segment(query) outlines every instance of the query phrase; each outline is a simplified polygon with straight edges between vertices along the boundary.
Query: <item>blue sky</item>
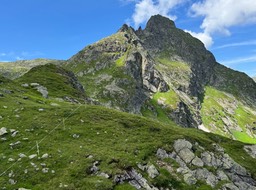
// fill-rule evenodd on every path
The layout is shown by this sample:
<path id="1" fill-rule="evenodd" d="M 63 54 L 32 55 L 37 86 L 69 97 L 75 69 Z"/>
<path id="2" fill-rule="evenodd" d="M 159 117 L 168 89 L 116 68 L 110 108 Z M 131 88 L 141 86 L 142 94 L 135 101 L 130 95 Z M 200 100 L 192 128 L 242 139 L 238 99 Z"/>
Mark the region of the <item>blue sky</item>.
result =
<path id="1" fill-rule="evenodd" d="M 246 73 L 251 76 L 256 75 L 256 0 L 246 0 L 242 1 L 236 0 L 96 0 L 0 0 L 0 18 L 1 22 L 0 45 L 0 61 L 12 61 L 16 60 L 40 58 L 67 59 L 86 46 L 116 32 L 125 22 L 136 28 L 140 26 L 144 27 L 146 22 L 152 15 L 161 14 L 175 20 L 176 26 L 185 30 L 203 41 L 205 45 L 215 56 L 217 61 L 229 67 Z"/>

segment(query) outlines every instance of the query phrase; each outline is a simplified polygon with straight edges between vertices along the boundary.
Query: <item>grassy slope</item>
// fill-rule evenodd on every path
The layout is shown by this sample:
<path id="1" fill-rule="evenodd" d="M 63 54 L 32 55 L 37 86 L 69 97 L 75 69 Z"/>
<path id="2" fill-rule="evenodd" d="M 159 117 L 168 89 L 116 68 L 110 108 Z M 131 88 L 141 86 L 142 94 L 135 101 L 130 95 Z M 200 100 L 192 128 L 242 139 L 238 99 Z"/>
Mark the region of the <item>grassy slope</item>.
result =
<path id="1" fill-rule="evenodd" d="M 168 116 L 168 114 L 177 108 L 177 103 L 179 102 L 179 98 L 175 92 L 172 89 L 167 92 L 158 92 L 153 95 L 152 99 L 151 99 L 146 103 L 149 105 L 154 107 L 154 111 L 153 111 L 147 108 L 149 107 L 144 106 L 141 111 L 143 116 L 149 118 L 153 118 L 159 121 L 167 123 L 172 123 L 172 122 Z M 155 110 L 155 114 L 154 112 Z"/>
<path id="2" fill-rule="evenodd" d="M 32 92 L 27 91 L 28 100 L 24 100 L 21 96 L 23 89 L 19 87 L 14 83 L 7 83 L 0 85 L 0 89 L 14 89 L 14 94 L 6 94 L 1 98 L 0 105 L 0 111 L 2 118 L 0 121 L 0 125 L 10 129 L 18 130 L 20 132 L 13 138 L 10 133 L 5 136 L 7 140 L 1 142 L 0 151 L 0 181 L 1 187 L 7 187 L 7 189 L 13 189 L 22 187 L 36 189 L 58 189 L 60 184 L 67 185 L 66 189 L 110 189 L 114 188 L 119 189 L 132 189 L 129 185 L 125 184 L 120 186 L 115 186 L 112 181 L 113 179 L 108 180 L 102 177 L 92 175 L 86 172 L 95 160 L 100 161 L 100 170 L 109 174 L 115 175 L 132 166 L 136 168 L 136 163 L 147 162 L 155 162 L 155 152 L 159 147 L 171 150 L 171 146 L 174 140 L 180 138 L 185 138 L 193 142 L 197 142 L 211 151 L 211 145 L 214 141 L 220 143 L 233 158 L 251 171 L 256 176 L 256 171 L 255 167 L 256 161 L 243 152 L 242 148 L 243 144 L 229 140 L 219 136 L 204 133 L 194 129 L 185 129 L 178 127 L 173 124 L 165 124 L 141 117 L 97 106 L 79 105 L 74 105 L 67 103 L 43 99 Z M 19 161 L 15 162 L 8 161 L 9 158 L 18 159 L 18 154 L 23 153 L 27 155 L 37 154 L 36 144 L 39 143 L 39 157 L 46 153 L 50 155 L 48 159 L 36 159 L 23 158 Z M 15 176 L 11 178 L 18 182 L 14 185 L 10 185 L 8 181 L 8 175 L 12 170 Z M 161 175 L 152 182 L 156 184 L 168 175 L 163 170 Z M 195 186 L 188 187 L 181 182 L 177 185 L 183 189 L 195 189 Z M 49 168 L 49 173 L 42 173 L 42 162 Z M 18 141 L 22 143 L 11 150 L 9 144 Z M 36 164 L 39 170 L 32 166 L 31 163 Z M 79 138 L 73 138 L 74 134 L 79 135 Z M 45 110 L 40 112 L 38 108 L 42 108 Z M 94 157 L 89 159 L 87 155 L 91 155 Z M 8 169 L 9 169 L 3 176 L 2 173 Z"/>
<path id="3" fill-rule="evenodd" d="M 41 85 L 46 87 L 49 93 L 49 96 L 56 97 L 62 97 L 66 96 L 77 97 L 83 97 L 83 93 L 74 87 L 71 82 L 72 78 L 68 75 L 70 71 L 67 71 L 60 67 L 52 64 L 46 64 L 48 65 L 38 66 L 33 68 L 27 73 L 21 77 L 16 80 L 19 84 L 21 84 L 28 83 L 26 84 L 34 83 L 38 83 Z"/>
<path id="4" fill-rule="evenodd" d="M 171 83 L 172 83 L 171 85 L 177 88 L 180 85 L 184 85 L 189 82 L 190 78 L 191 71 L 190 67 L 187 63 L 174 61 L 171 61 L 166 58 L 161 57 L 157 59 L 158 63 L 156 66 L 156 67 L 164 76 L 165 74 L 167 79 L 168 77 Z"/>
<path id="5" fill-rule="evenodd" d="M 215 68 L 215 80 L 211 85 L 215 87 L 216 89 L 229 93 L 233 95 L 238 99 L 244 102 L 245 100 L 246 104 L 251 105 L 251 107 L 255 107 L 256 91 L 256 83 L 249 77 L 244 73 L 242 73 L 238 71 L 233 70 L 222 65 L 217 65 Z"/>
<path id="6" fill-rule="evenodd" d="M 201 112 L 202 118 L 204 125 L 208 128 L 214 133 L 219 134 L 225 136 L 224 130 L 223 128 L 224 124 L 222 120 L 222 118 L 226 118 L 227 117 L 231 118 L 234 122 L 236 122 L 243 131 L 241 132 L 234 130 L 230 129 L 231 134 L 238 140 L 249 143 L 256 143 L 256 139 L 249 136 L 246 132 L 246 128 L 251 128 L 247 126 L 253 126 L 253 122 L 256 121 L 256 117 L 253 113 L 246 109 L 246 108 L 240 101 L 234 111 L 234 115 L 227 112 L 226 108 L 221 105 L 219 101 L 234 102 L 234 99 L 223 92 L 215 89 L 216 88 L 210 87 L 206 87 L 205 96 L 204 103 L 203 101 Z M 213 127 L 212 128 L 213 124 L 217 127 L 217 129 Z"/>
<path id="7" fill-rule="evenodd" d="M 121 96 L 133 96 L 134 92 L 135 85 L 135 81 L 126 73 L 124 68 L 126 59 L 129 53 L 130 49 L 130 45 L 127 45 L 125 41 L 127 40 L 124 36 L 124 32 L 118 32 L 118 33 L 103 39 L 97 42 L 91 46 L 88 46 L 81 51 L 69 60 L 63 67 L 70 70 L 78 75 L 78 79 L 85 88 L 86 94 L 89 97 L 100 103 L 117 108 L 126 110 L 128 106 L 124 100 L 128 99 L 127 97 L 123 98 Z M 121 46 L 127 47 L 127 51 L 123 52 L 106 50 L 107 49 L 106 44 L 114 44 L 118 41 Z M 117 86 L 120 91 L 113 90 L 109 90 L 105 87 L 108 87 L 120 80 L 124 81 L 128 84 L 118 85 Z M 104 65 L 104 67 L 100 67 L 100 65 Z M 103 53 L 99 53 L 100 50 Z M 90 51 L 93 50 L 93 53 Z M 117 57 L 119 58 L 112 58 Z"/>

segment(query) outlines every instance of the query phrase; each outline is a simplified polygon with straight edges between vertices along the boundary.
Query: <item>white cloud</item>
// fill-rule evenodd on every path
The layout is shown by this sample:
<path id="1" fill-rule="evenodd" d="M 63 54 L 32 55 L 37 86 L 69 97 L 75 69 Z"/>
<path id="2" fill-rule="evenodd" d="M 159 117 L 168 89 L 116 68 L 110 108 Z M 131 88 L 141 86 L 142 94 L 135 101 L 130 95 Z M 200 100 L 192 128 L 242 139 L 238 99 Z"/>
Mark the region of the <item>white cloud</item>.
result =
<path id="1" fill-rule="evenodd" d="M 245 0 L 241 1 L 233 0 L 206 0 L 203 2 L 198 2 L 193 4 L 191 8 L 192 13 L 194 13 L 194 16 L 201 16 L 205 17 L 201 26 L 204 31 L 210 34 L 217 32 L 224 33 L 222 34 L 228 35 L 230 34 L 229 27 L 248 24 L 256 23 L 256 0 Z"/>
<path id="2" fill-rule="evenodd" d="M 1 55 L 2 57 L 8 55 L 5 53 L 0 53 L 0 57 Z"/>
<path id="3" fill-rule="evenodd" d="M 131 19 L 126 22 L 130 23 L 134 23 L 135 27 L 136 28 L 143 23 L 144 23 L 153 15 L 160 14 L 174 20 L 177 18 L 172 12 L 179 4 L 186 3 L 191 7 L 187 7 L 187 8 L 193 17 L 202 17 L 203 19 L 201 26 L 202 32 L 196 33 L 188 30 L 188 32 L 195 37 L 201 40 L 205 45 L 208 49 L 213 43 L 213 34 L 219 33 L 228 36 L 231 34 L 230 28 L 236 26 L 242 26 L 256 23 L 256 0 L 198 0 L 194 1 L 188 0 L 119 0 L 125 2 L 131 2 L 135 3 L 135 7 L 134 12 Z M 231 44 L 225 47 L 227 47 L 244 45 L 242 44 Z M 224 46 L 220 48 L 225 48 Z"/>
<path id="4" fill-rule="evenodd" d="M 254 56 L 242 57 L 244 58 L 238 58 L 230 60 L 224 61 L 220 61 L 220 63 L 221 63 L 228 66 L 240 64 L 254 62 L 256 62 L 256 55 L 252 55 Z"/>
<path id="5" fill-rule="evenodd" d="M 195 37 L 198 36 L 198 38 L 204 36 L 212 36 L 212 34 L 219 33 L 226 35 L 231 35 L 229 28 L 235 26 L 240 26 L 248 24 L 256 24 L 256 0 L 240 0 L 242 1 L 234 0 L 205 0 L 202 2 L 198 2 L 194 3 L 191 7 L 191 12 L 193 16 L 203 16 L 204 18 L 201 27 L 203 30 L 203 32 L 198 34 L 193 33 Z"/>
<path id="6" fill-rule="evenodd" d="M 144 23 L 153 15 L 160 14 L 164 16 L 168 17 L 173 20 L 176 20 L 177 17 L 175 15 L 171 15 L 170 13 L 173 8 L 182 3 L 188 0 L 138 0 L 137 2 L 136 0 L 135 8 L 134 12 L 132 16 L 132 19 L 135 25 L 135 29 L 136 28 L 143 23 Z"/>
<path id="7" fill-rule="evenodd" d="M 206 48 L 210 47 L 213 43 L 213 39 L 212 38 L 209 34 L 205 33 L 197 33 L 187 30 L 184 31 L 190 33 L 193 37 L 197 38 L 204 43 L 204 44 Z"/>
<path id="8" fill-rule="evenodd" d="M 252 41 L 247 41 L 234 43 L 226 44 L 219 46 L 213 49 L 221 49 L 231 47 L 245 46 L 256 45 L 256 40 L 250 40 Z"/>

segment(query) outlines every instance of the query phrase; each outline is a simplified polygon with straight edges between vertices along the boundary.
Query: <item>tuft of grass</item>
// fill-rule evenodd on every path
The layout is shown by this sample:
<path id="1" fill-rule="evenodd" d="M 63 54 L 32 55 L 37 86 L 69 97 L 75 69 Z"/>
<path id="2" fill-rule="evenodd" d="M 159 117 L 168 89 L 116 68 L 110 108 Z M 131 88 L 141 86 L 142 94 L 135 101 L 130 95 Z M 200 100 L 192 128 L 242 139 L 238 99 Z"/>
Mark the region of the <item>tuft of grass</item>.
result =
<path id="1" fill-rule="evenodd" d="M 126 183 L 124 184 L 115 186 L 114 190 L 136 190 L 136 188 L 132 187 L 130 184 Z"/>
<path id="2" fill-rule="evenodd" d="M 179 98 L 177 94 L 176 94 L 174 90 L 170 90 L 167 92 L 158 92 L 153 95 L 153 100 L 156 104 L 158 101 L 162 101 L 166 107 L 171 109 L 174 110 L 177 108 L 177 103 L 179 102 Z"/>
<path id="3" fill-rule="evenodd" d="M 233 130 L 232 133 L 236 139 L 236 140 L 240 140 L 238 141 L 254 144 L 256 144 L 256 139 L 249 136 L 247 133 Z"/>
<path id="4" fill-rule="evenodd" d="M 169 59 L 165 58 L 158 58 L 158 61 L 162 64 L 168 67 L 169 71 L 170 70 L 176 69 L 175 70 L 184 72 L 188 72 L 190 71 L 190 67 L 187 63 L 175 61 L 170 61 Z"/>

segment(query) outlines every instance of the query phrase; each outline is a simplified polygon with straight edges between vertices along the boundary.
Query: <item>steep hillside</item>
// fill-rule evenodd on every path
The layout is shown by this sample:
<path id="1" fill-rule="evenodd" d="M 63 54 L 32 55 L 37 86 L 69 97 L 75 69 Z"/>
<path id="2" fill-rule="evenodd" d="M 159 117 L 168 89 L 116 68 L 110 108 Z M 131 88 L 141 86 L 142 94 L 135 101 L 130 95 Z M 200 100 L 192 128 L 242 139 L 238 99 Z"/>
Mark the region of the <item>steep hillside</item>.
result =
<path id="1" fill-rule="evenodd" d="M 173 189 L 256 189 L 256 171 L 255 146 L 247 145 L 219 136 L 192 129 L 180 128 L 173 123 L 165 124 L 139 116 L 97 106 L 91 106 L 83 104 L 74 104 L 50 98 L 45 98 L 25 86 L 1 78 L 0 89 L 0 136 L 1 140 L 0 153 L 0 179 L 1 189 L 68 189 L 105 190 L 112 189 L 119 190 L 146 189 L 150 190 Z"/>
<path id="2" fill-rule="evenodd" d="M 62 68 L 62 67 L 51 64 L 45 64 L 47 65 L 43 65 L 32 68 L 32 69 L 21 77 L 16 80 L 20 85 L 26 88 L 31 89 L 37 90 L 38 94 L 40 94 L 45 98 L 60 98 L 68 100 L 73 100 L 78 102 L 79 101 L 72 98 L 81 99 L 83 103 L 85 97 L 84 93 L 84 89 L 82 85 L 81 85 L 73 73 Z"/>
<path id="3" fill-rule="evenodd" d="M 167 92 L 169 88 L 159 72 L 154 67 L 154 61 L 140 43 L 133 29 L 125 25 L 117 32 L 117 33 L 98 42 L 87 47 L 71 58 L 66 64 L 65 68 L 70 69 L 77 74 L 79 81 L 82 83 L 86 90 L 86 94 L 102 105 L 133 113 L 140 113 L 141 108 L 144 103 L 150 96 L 154 92 Z"/>
<path id="4" fill-rule="evenodd" d="M 152 17 L 148 22 L 145 29 L 140 28 L 136 31 L 132 28 L 125 25 L 115 34 L 86 47 L 66 62 L 64 67 L 76 73 L 80 82 L 84 86 L 86 95 L 99 104 L 105 106 L 131 113 L 135 113 L 164 122 L 174 121 L 178 124 L 184 127 L 188 127 L 199 128 L 209 132 L 215 133 L 246 142 L 255 142 L 255 134 L 256 83 L 249 77 L 242 73 L 234 71 L 223 66 L 216 62 L 212 53 L 206 50 L 202 42 L 183 31 L 177 28 L 173 22 L 167 18 L 157 15 Z M 236 106 L 232 111 L 228 107 L 232 104 L 232 100 Z M 222 97 L 217 100 L 216 97 Z"/>
<path id="5" fill-rule="evenodd" d="M 239 72 L 228 68 L 222 65 L 218 64 L 214 69 L 214 75 L 210 84 L 216 88 L 222 91 L 232 94 L 241 101 L 248 105 L 254 107 L 255 109 L 256 101 L 255 103 L 256 97 L 256 83 L 249 77 L 244 73 Z"/>
<path id="6" fill-rule="evenodd" d="M 57 60 L 43 59 L 36 59 L 34 60 L 24 60 L 13 62 L 0 62 L 0 75 L 4 76 L 10 79 L 15 79 L 21 76 L 31 69 L 32 68 L 39 65 L 44 65 L 49 63 L 56 64 L 60 64 L 64 61 Z"/>

